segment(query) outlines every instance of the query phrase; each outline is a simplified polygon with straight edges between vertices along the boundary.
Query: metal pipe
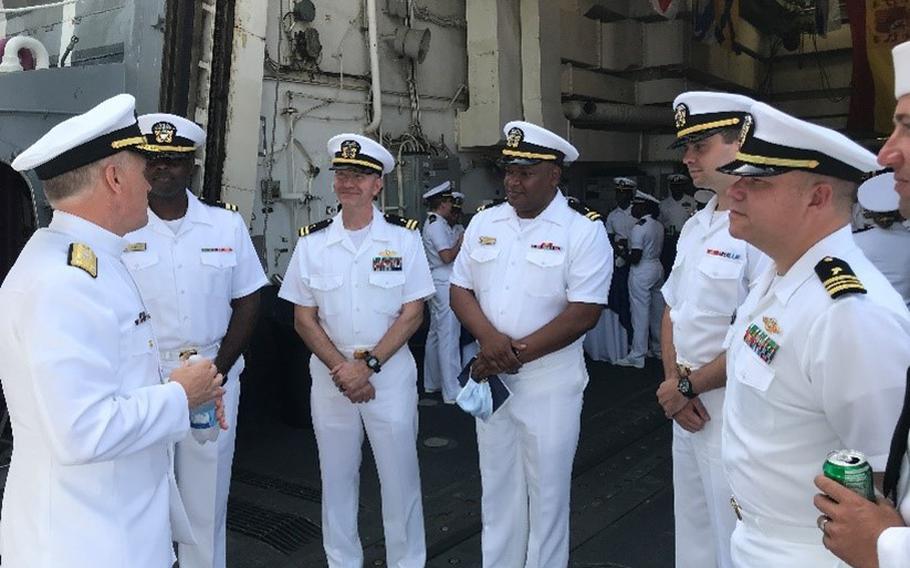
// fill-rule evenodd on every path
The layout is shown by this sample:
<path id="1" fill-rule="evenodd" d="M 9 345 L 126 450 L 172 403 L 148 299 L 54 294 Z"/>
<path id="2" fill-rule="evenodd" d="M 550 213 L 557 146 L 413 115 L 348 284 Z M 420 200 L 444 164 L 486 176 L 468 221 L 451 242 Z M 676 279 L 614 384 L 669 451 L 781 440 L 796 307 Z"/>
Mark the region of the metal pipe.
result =
<path id="1" fill-rule="evenodd" d="M 4 73 L 22 71 L 23 69 L 19 61 L 18 52 L 22 49 L 28 49 L 32 54 L 35 61 L 35 70 L 49 68 L 49 58 L 47 50 L 40 41 L 32 37 L 19 35 L 13 37 L 6 42 L 4 54 L 0 63 L 0 73 Z"/>
<path id="2" fill-rule="evenodd" d="M 377 21 L 376 14 L 376 0 L 367 0 L 367 7 L 368 29 L 372 87 L 372 99 L 373 117 L 372 121 L 364 130 L 365 133 L 371 133 L 376 131 L 379 127 L 382 118 L 381 95 L 380 73 L 379 69 Z"/>
<path id="3" fill-rule="evenodd" d="M 566 117 L 574 122 L 607 126 L 658 127 L 672 125 L 673 116 L 672 109 L 661 107 L 637 106 L 624 104 L 584 101 L 569 101 L 563 103 L 563 110 Z"/>

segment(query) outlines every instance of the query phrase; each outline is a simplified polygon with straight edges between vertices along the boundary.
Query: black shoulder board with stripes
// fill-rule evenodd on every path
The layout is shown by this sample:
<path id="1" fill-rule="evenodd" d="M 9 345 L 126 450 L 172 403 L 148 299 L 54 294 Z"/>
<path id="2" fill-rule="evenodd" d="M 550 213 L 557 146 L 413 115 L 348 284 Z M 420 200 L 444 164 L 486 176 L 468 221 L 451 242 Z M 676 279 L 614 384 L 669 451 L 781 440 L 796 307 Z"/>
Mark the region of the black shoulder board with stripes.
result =
<path id="1" fill-rule="evenodd" d="M 333 222 L 333 218 L 328 218 L 319 222 L 302 227 L 299 229 L 298 234 L 300 237 L 304 237 L 321 230 L 327 228 Z"/>
<path id="2" fill-rule="evenodd" d="M 202 203 L 212 207 L 221 208 L 228 210 L 228 211 L 237 212 L 239 209 L 237 205 L 231 203 L 208 199 L 209 198 L 200 197 L 199 199 Z"/>
<path id="3" fill-rule="evenodd" d="M 601 214 L 596 211 L 589 208 L 576 199 L 571 197 L 567 199 L 569 207 L 592 221 L 597 221 L 601 219 Z"/>
<path id="4" fill-rule="evenodd" d="M 479 206 L 476 210 L 476 212 L 480 212 L 490 208 L 495 207 L 507 202 L 507 198 L 498 198 L 487 204 Z"/>
<path id="5" fill-rule="evenodd" d="M 419 224 L 418 220 L 405 218 L 391 213 L 387 213 L 383 215 L 387 222 L 391 224 L 403 227 L 410 230 L 415 230 L 418 228 Z"/>
<path id="6" fill-rule="evenodd" d="M 840 259 L 828 256 L 822 259 L 815 267 L 815 271 L 822 282 L 826 290 L 834 300 L 844 295 L 853 294 L 866 294 L 867 291 L 850 267 L 846 262 Z"/>

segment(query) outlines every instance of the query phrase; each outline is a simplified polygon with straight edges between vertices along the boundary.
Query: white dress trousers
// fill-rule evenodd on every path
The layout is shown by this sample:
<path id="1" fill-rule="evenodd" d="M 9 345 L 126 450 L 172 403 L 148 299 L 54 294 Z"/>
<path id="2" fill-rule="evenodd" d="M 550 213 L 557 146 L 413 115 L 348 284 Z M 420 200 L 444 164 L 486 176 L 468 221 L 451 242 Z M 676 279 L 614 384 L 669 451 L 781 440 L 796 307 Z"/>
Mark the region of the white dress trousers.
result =
<path id="1" fill-rule="evenodd" d="M 444 401 L 454 402 L 460 390 L 457 379 L 462 368 L 460 353 L 460 339 L 461 325 L 451 308 L 449 295 L 452 263 L 445 264 L 440 257 L 439 251 L 452 248 L 459 237 L 454 228 L 441 216 L 431 212 L 424 224 L 422 238 L 436 293 L 429 299 L 430 321 L 425 347 L 424 360 L 424 388 L 428 393 L 441 390 Z"/>
<path id="2" fill-rule="evenodd" d="M 508 402 L 486 422 L 476 421 L 482 485 L 482 544 L 484 568 L 564 568 L 568 562 L 569 504 L 572 464 L 577 443 L 583 390 L 587 382 L 580 337 L 572 344 L 524 365 L 518 374 L 501 376 L 513 393 Z M 606 305 L 613 265 L 612 252 L 604 226 L 571 209 L 565 197 L 558 192 L 548 206 L 534 219 L 520 220 L 508 202 L 478 212 L 469 225 L 453 271 L 452 284 L 472 291 L 490 324 L 512 339 L 524 338 L 553 320 L 573 302 Z"/>
<path id="3" fill-rule="evenodd" d="M 660 352 L 660 329 L 664 305 L 659 289 L 663 283 L 663 269 L 660 259 L 664 235 L 664 230 L 660 223 L 647 214 L 634 226 L 630 238 L 630 249 L 642 249 L 642 257 L 639 263 L 631 266 L 629 276 L 629 286 L 630 308 L 633 332 L 631 349 L 627 359 L 643 363 L 645 355 L 650 351 L 659 356 Z"/>
<path id="4" fill-rule="evenodd" d="M 268 283 L 242 216 L 220 207 L 205 205 L 187 189 L 188 208 L 176 233 L 150 209 L 147 226 L 124 236 L 130 243 L 121 256 L 137 284 L 151 315 L 151 322 L 159 341 L 162 368 L 166 377 L 179 364 L 179 351 L 192 347 L 201 355 L 214 361 L 221 340 L 226 333 L 232 312 L 231 300 L 249 295 Z M 190 433 L 175 446 L 175 470 L 181 498 L 186 509 L 196 544 L 179 542 L 177 552 L 181 568 L 226 568 L 226 516 L 237 423 L 240 391 L 239 379 L 244 367 L 242 355 L 228 372 L 224 400 L 228 429 L 220 432 L 216 441 L 200 444 Z"/>
<path id="5" fill-rule="evenodd" d="M 377 396 L 367 403 L 354 404 L 336 388 L 326 367 L 315 355 L 310 360 L 312 420 L 318 448 L 322 481 L 322 515 L 323 543 L 329 568 L 362 568 L 363 552 L 358 533 L 359 476 L 364 430 L 369 438 L 380 481 L 387 566 L 397 568 L 423 568 L 426 559 L 422 504 L 417 454 L 417 365 L 405 344 L 370 379 Z M 338 350 L 350 361 L 356 349 L 373 349 L 400 315 L 403 304 L 431 297 L 435 290 L 418 233 L 389 223 L 376 208 L 365 240 L 356 248 L 344 227 L 340 212 L 329 226 L 299 239 L 278 296 L 299 305 L 318 307 L 319 323 Z"/>

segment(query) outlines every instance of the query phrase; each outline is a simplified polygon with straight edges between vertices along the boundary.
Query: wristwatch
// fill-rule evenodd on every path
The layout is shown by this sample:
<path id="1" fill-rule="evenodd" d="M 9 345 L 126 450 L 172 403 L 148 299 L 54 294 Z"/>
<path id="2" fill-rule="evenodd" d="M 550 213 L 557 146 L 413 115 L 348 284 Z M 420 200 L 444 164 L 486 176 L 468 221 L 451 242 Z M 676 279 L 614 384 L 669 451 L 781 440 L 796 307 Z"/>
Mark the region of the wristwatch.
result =
<path id="1" fill-rule="evenodd" d="M 688 377 L 680 377 L 678 381 L 677 389 L 682 395 L 688 399 L 691 399 L 697 396 L 693 389 L 692 385 Z"/>
<path id="2" fill-rule="evenodd" d="M 368 368 L 369 368 L 375 373 L 379 373 L 381 370 L 381 365 L 379 360 L 376 356 L 369 352 L 367 352 L 364 357 L 363 360 Z"/>

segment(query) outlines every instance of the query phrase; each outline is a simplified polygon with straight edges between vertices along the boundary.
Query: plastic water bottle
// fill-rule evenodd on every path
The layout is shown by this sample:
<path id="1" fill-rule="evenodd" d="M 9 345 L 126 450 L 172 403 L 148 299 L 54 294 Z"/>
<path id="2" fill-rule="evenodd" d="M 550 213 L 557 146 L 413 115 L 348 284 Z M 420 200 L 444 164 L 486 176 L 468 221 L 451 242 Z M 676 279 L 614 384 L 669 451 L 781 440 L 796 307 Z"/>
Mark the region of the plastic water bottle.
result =
<path id="1" fill-rule="evenodd" d="M 214 442 L 218 438 L 220 426 L 217 419 L 215 405 L 215 401 L 211 401 L 190 410 L 190 422 L 192 435 L 196 441 L 202 444 L 208 441 Z M 202 358 L 198 355 L 193 355 L 188 360 L 191 364 Z"/>

